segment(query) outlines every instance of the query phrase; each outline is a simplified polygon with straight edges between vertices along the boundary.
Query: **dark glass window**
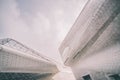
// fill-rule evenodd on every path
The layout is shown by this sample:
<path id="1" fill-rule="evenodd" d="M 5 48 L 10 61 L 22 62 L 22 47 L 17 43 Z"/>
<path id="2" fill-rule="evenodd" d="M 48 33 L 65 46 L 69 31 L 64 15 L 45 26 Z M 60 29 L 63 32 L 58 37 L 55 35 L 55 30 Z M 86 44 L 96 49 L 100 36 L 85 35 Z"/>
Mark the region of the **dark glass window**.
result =
<path id="1" fill-rule="evenodd" d="M 117 74 L 112 75 L 108 76 L 113 80 L 120 80 L 120 76 Z"/>
<path id="2" fill-rule="evenodd" d="M 89 76 L 91 75 L 87 75 L 83 76 L 83 79 L 86 80 L 91 80 L 93 79 Z"/>

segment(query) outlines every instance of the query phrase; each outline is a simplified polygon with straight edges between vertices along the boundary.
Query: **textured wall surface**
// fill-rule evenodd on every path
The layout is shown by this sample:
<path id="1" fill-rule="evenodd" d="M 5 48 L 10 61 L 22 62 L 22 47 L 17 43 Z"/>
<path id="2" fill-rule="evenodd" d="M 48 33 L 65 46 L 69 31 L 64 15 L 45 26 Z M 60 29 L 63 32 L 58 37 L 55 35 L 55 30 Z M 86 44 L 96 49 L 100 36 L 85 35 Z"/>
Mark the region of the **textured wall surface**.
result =
<path id="1" fill-rule="evenodd" d="M 83 79 L 82 76 L 89 74 L 91 74 L 93 80 L 106 80 L 110 80 L 110 79 L 109 75 L 116 74 L 120 74 L 120 32 L 120 1 L 118 0 L 88 0 L 88 2 L 81 13 L 73 26 L 64 40 L 59 49 L 63 58 L 64 63 L 69 66 L 71 66 L 75 75 L 77 80 L 81 80 Z M 94 76 L 96 76 L 99 75 L 98 79 Z M 104 74 L 104 78 L 103 75 L 100 74 Z"/>
<path id="2" fill-rule="evenodd" d="M 24 45 L 19 44 L 19 42 L 14 41 L 11 43 L 6 43 L 10 41 L 6 40 L 3 39 L 0 44 L 0 80 L 40 80 L 38 79 L 43 80 L 51 80 L 54 74 L 55 75 L 58 71 L 58 69 L 55 63 L 52 62 L 55 62 L 50 60 L 52 59 L 49 59 L 45 56 L 41 55 L 41 57 L 39 53 L 38 54 L 33 50 L 24 46 Z"/>

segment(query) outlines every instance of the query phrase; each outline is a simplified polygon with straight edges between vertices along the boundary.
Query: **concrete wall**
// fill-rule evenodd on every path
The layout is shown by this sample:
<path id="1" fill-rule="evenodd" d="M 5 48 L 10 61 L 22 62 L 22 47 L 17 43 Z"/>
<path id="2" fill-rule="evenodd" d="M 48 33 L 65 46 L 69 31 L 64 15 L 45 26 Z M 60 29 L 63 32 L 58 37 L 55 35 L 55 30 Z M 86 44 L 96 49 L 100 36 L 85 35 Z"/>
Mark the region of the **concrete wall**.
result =
<path id="1" fill-rule="evenodd" d="M 60 47 L 60 50 L 61 54 L 64 58 L 64 63 L 69 66 L 71 66 L 73 71 L 75 75 L 77 80 L 82 80 L 82 76 L 83 76 L 89 73 L 92 74 L 93 77 L 96 76 L 94 80 L 110 80 L 108 76 L 110 75 L 108 74 L 120 74 L 120 32 L 120 1 L 118 0 L 88 0 L 88 2 L 75 23 L 68 34 L 63 42 Z M 67 51 L 64 50 L 68 47 Z M 104 73 L 104 77 L 99 75 L 103 75 Z M 98 78 L 97 76 L 98 74 Z"/>
<path id="2" fill-rule="evenodd" d="M 43 80 L 51 80 L 54 75 L 58 72 L 59 72 L 59 71 L 55 63 L 53 63 L 45 58 L 45 61 L 43 56 L 42 56 L 43 58 L 40 58 L 37 56 L 32 55 L 28 53 L 28 54 L 25 53 L 21 51 L 17 50 L 13 48 L 11 48 L 8 46 L 0 45 L 0 80 L 15 80 L 19 79 L 17 80 L 23 79 L 30 80 L 28 79 L 40 80 L 38 79 Z M 3 75 L 5 76 L 2 76 Z"/>

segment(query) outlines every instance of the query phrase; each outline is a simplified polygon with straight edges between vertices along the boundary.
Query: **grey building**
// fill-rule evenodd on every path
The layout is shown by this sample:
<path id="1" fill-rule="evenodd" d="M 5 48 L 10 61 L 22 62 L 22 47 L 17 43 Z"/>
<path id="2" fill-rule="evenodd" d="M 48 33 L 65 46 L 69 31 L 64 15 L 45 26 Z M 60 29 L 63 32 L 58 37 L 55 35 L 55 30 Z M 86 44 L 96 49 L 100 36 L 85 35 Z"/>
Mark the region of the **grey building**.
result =
<path id="1" fill-rule="evenodd" d="M 58 69 L 56 65 L 56 62 L 49 58 L 37 52 L 32 49 L 31 49 L 17 41 L 9 38 L 5 38 L 7 39 L 1 39 L 0 42 L 0 80 L 52 80 L 52 76 L 56 74 L 58 71 Z"/>
<path id="2" fill-rule="evenodd" d="M 88 0 L 88 1 L 84 7 L 80 14 L 65 38 L 59 48 L 59 50 L 65 64 L 66 65 L 71 67 L 75 76 L 77 80 L 120 80 L 120 75 L 119 77 L 120 71 L 120 0 Z"/>

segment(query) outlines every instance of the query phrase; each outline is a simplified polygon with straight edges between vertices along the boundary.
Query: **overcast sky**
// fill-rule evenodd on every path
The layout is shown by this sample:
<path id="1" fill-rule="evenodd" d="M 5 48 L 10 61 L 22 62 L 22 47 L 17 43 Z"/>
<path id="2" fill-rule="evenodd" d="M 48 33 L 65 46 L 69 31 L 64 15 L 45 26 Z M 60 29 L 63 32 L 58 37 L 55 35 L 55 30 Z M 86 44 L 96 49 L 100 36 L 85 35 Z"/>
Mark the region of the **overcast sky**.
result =
<path id="1" fill-rule="evenodd" d="M 12 38 L 28 46 L 33 49 L 38 51 L 43 54 L 56 60 L 61 62 L 60 56 L 59 53 L 58 48 L 60 45 L 60 44 L 66 35 L 69 30 L 72 26 L 80 12 L 87 0 L 0 0 L 0 39 L 10 37 L 8 38 Z"/>

